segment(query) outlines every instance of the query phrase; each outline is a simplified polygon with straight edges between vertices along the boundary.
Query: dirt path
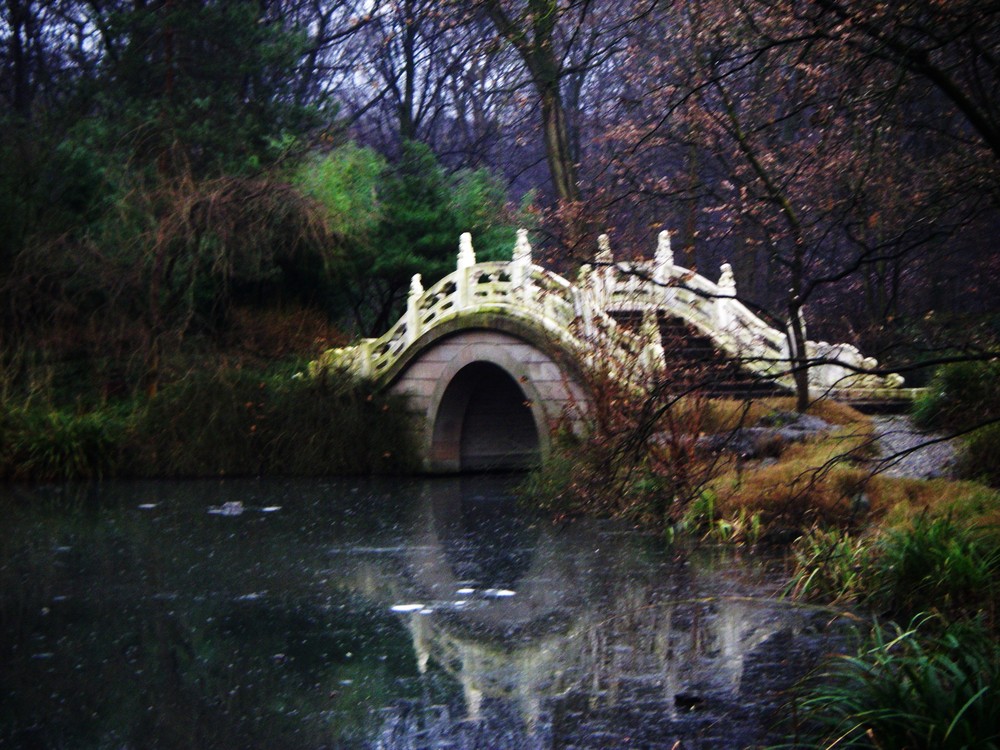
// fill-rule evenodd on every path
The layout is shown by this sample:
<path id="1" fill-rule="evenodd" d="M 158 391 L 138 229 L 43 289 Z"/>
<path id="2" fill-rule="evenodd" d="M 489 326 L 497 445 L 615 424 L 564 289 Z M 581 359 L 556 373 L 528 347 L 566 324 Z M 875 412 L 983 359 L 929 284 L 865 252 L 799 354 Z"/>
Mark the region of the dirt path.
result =
<path id="1" fill-rule="evenodd" d="M 944 440 L 942 434 L 922 431 L 915 427 L 909 416 L 892 415 L 888 416 L 876 416 L 872 418 L 879 441 L 879 458 L 876 462 L 876 469 L 887 476 L 927 479 L 953 476 L 956 453 L 953 441 Z"/>

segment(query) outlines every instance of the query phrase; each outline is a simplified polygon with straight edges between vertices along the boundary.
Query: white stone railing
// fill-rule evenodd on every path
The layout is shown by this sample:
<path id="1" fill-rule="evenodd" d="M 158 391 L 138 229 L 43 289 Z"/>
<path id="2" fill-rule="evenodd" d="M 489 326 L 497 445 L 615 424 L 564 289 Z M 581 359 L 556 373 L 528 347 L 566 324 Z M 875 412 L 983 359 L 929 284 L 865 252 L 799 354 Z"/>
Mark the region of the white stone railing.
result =
<path id="1" fill-rule="evenodd" d="M 617 375 L 624 376 L 637 372 L 637 363 L 647 367 L 662 367 L 662 349 L 657 338 L 633 333 L 620 327 L 595 301 L 592 295 L 558 275 L 533 263 L 526 233 L 522 230 L 511 262 L 476 263 L 470 235 L 462 234 L 456 270 L 425 290 L 418 273 L 412 280 L 405 313 L 382 337 L 360 340 L 357 345 L 326 351 L 313 366 L 313 370 L 331 369 L 351 372 L 361 377 L 378 379 L 387 373 L 411 345 L 433 328 L 463 315 L 498 314 L 520 319 L 543 335 L 549 337 L 585 362 L 603 361 L 610 364 Z"/>
<path id="2" fill-rule="evenodd" d="M 666 231 L 660 233 L 654 260 L 645 262 L 615 262 L 607 235 L 601 235 L 594 267 L 584 266 L 578 283 L 593 290 L 602 309 L 612 312 L 659 310 L 682 320 L 713 341 L 716 346 L 751 372 L 776 381 L 790 389 L 794 388 L 791 372 L 791 349 L 788 334 L 769 325 L 736 297 L 736 283 L 730 264 L 722 264 L 719 282 L 714 282 L 673 262 L 669 235 Z M 864 357 L 853 345 L 808 341 L 806 347 L 810 389 L 818 394 L 857 397 L 859 391 L 892 391 L 900 389 L 904 381 L 898 374 L 878 375 L 878 360 Z"/>
<path id="3" fill-rule="evenodd" d="M 358 345 L 326 351 L 312 368 L 345 370 L 365 378 L 380 379 L 423 334 L 462 315 L 495 313 L 518 318 L 580 357 L 584 363 L 602 361 L 621 377 L 644 377 L 665 367 L 655 313 L 659 310 L 685 321 L 749 371 L 793 389 L 788 334 L 770 326 L 736 298 L 736 283 L 729 264 L 723 264 L 719 281 L 714 282 L 690 270 L 674 264 L 667 232 L 661 232 L 655 257 L 651 262 L 615 263 L 606 234 L 601 236 L 594 265 L 582 267 L 576 285 L 532 262 L 526 231 L 520 230 L 511 262 L 476 263 L 470 235 L 462 234 L 456 270 L 425 290 L 419 274 L 413 277 L 404 316 L 381 337 L 361 340 Z M 879 365 L 874 359 L 864 357 L 852 345 L 809 341 L 808 346 L 810 388 L 833 396 L 898 389 L 903 380 L 898 375 L 880 376 L 873 373 Z M 609 312 L 642 312 L 644 323 L 637 334 L 618 326 Z"/>

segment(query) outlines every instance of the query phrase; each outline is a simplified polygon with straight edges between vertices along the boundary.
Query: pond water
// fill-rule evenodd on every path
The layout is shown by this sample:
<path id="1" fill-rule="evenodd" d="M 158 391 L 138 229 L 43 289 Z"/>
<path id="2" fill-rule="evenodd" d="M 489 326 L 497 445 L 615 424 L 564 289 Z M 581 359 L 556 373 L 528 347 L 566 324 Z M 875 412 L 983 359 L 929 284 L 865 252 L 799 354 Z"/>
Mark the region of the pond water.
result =
<path id="1" fill-rule="evenodd" d="M 3 521 L 0 545 L 0 747 L 23 748 L 719 748 L 761 747 L 784 738 L 778 723 L 794 716 L 788 690 L 837 639 L 828 613 L 775 601 L 782 579 L 781 563 L 709 548 L 680 549 L 612 522 L 577 522 L 558 527 L 524 513 L 513 497 L 510 477 L 470 477 L 431 480 L 237 481 L 109 483 L 96 487 L 0 487 Z"/>

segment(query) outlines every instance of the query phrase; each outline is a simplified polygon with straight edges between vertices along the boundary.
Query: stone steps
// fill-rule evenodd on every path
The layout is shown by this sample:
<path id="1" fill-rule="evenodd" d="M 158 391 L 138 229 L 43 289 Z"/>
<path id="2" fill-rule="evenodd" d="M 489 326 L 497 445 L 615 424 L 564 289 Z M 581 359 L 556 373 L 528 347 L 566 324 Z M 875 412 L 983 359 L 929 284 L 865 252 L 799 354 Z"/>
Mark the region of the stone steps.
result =
<path id="1" fill-rule="evenodd" d="M 741 368 L 739 364 L 717 348 L 712 341 L 679 318 L 660 311 L 656 314 L 667 368 L 667 379 L 679 390 L 688 390 L 712 397 L 755 398 L 787 394 L 787 390 L 773 382 L 760 377 Z M 613 316 L 618 324 L 634 332 L 639 332 L 642 322 L 642 315 L 639 311 L 615 312 Z"/>

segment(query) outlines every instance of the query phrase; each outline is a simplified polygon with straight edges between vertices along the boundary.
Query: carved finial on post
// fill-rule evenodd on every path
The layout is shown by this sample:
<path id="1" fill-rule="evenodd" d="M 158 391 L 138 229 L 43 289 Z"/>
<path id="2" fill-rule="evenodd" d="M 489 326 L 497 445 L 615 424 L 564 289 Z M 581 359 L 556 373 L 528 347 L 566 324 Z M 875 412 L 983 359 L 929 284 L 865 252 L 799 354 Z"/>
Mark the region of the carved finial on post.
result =
<path id="1" fill-rule="evenodd" d="M 611 265 L 614 261 L 613 254 L 611 249 L 609 236 L 606 234 L 601 234 L 598 238 L 598 251 L 595 257 L 595 264 L 600 265 Z"/>
<path id="2" fill-rule="evenodd" d="M 718 282 L 719 296 L 715 301 L 716 323 L 719 329 L 723 331 L 729 329 L 733 322 L 733 313 L 730 299 L 736 297 L 736 284 L 731 265 L 727 263 L 723 263 L 720 268 L 721 274 Z"/>
<path id="3" fill-rule="evenodd" d="M 423 295 L 424 291 L 422 284 L 421 274 L 417 273 L 412 275 L 409 293 L 409 299 L 414 300 Z"/>
<path id="4" fill-rule="evenodd" d="M 461 234 L 459 251 L 457 261 L 457 269 L 468 268 L 476 263 L 475 253 L 473 247 L 471 234 L 467 232 Z"/>
<path id="5" fill-rule="evenodd" d="M 673 252 L 671 246 L 670 234 L 668 230 L 664 230 L 659 233 L 658 238 L 657 246 L 654 257 L 654 280 L 660 283 L 664 283 L 669 279 L 674 262 Z"/>
<path id="6" fill-rule="evenodd" d="M 532 249 L 527 234 L 527 230 L 522 228 L 517 231 L 517 240 L 513 252 L 511 268 L 511 280 L 515 288 L 519 288 L 523 286 L 530 276 L 530 267 L 532 263 Z"/>
<path id="7" fill-rule="evenodd" d="M 512 261 L 516 264 L 530 265 L 532 261 L 532 248 L 528 239 L 528 233 L 526 229 L 522 228 L 517 230 L 517 239 L 513 253 Z"/>
<path id="8" fill-rule="evenodd" d="M 598 238 L 598 250 L 594 260 L 597 270 L 594 287 L 594 293 L 602 306 L 610 301 L 613 295 L 615 285 L 616 271 L 614 267 L 614 259 L 610 244 L 609 235 L 601 234 Z"/>
<path id="9" fill-rule="evenodd" d="M 720 293 L 725 296 L 736 297 L 736 281 L 730 264 L 727 262 L 722 264 L 720 268 L 721 274 L 718 283 L 720 289 Z"/>
<path id="10" fill-rule="evenodd" d="M 407 299 L 406 320 L 406 336 L 407 346 L 416 341 L 420 334 L 419 301 L 425 291 L 421 282 L 421 276 L 418 272 L 411 277 L 411 283 Z"/>
<path id="11" fill-rule="evenodd" d="M 460 234 L 460 246 L 457 261 L 456 286 L 456 293 L 458 300 L 459 309 L 466 307 L 470 300 L 470 268 L 475 265 L 476 261 L 470 232 Z"/>

